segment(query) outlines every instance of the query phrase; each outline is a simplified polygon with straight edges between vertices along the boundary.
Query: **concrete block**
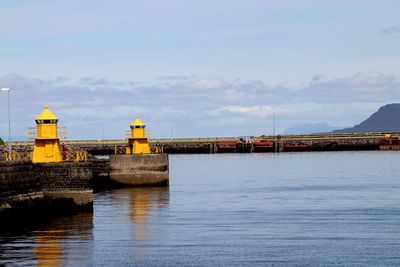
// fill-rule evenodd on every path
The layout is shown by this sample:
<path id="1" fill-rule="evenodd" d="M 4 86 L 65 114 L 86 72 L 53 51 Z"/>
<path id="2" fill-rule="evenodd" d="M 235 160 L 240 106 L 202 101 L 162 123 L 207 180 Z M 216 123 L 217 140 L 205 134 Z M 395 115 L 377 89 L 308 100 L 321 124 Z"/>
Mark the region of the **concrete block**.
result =
<path id="1" fill-rule="evenodd" d="M 116 155 L 110 156 L 110 180 L 118 184 L 128 186 L 168 186 L 169 180 L 169 162 L 167 154 L 143 154 L 139 155 Z"/>

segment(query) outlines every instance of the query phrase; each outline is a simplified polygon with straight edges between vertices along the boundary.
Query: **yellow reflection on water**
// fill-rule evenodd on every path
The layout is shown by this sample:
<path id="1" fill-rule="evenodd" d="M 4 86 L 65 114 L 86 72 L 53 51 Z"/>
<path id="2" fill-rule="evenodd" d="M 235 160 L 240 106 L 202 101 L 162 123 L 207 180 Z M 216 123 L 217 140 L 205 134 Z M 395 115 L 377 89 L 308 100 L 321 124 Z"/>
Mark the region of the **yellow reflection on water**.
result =
<path id="1" fill-rule="evenodd" d="M 135 239 L 140 240 L 145 240 L 148 235 L 148 230 L 146 224 L 147 219 L 148 221 L 148 214 L 151 207 L 152 196 L 151 192 L 146 191 L 142 193 L 137 193 L 132 196 L 131 201 L 131 211 L 130 215 L 131 219 L 135 224 Z"/>
<path id="2" fill-rule="evenodd" d="M 113 192 L 115 195 L 119 195 L 126 199 L 129 208 L 129 212 L 128 216 L 133 224 L 134 250 L 134 255 L 139 256 L 146 256 L 146 248 L 145 243 L 149 240 L 151 233 L 150 223 L 152 219 L 152 211 L 160 211 L 167 208 L 169 201 L 169 187 L 156 187 L 152 188 L 148 188 L 142 188 L 120 189 Z"/>
<path id="3" fill-rule="evenodd" d="M 93 218 L 93 214 L 89 212 L 53 218 L 48 221 L 33 232 L 33 239 L 35 243 L 33 247 L 34 257 L 36 260 L 37 266 L 62 266 L 66 259 L 72 255 L 74 258 L 78 258 L 80 262 L 85 262 L 85 259 L 90 257 L 92 253 L 90 245 L 83 241 L 92 239 Z M 69 254 L 65 252 L 69 250 Z"/>
<path id="4" fill-rule="evenodd" d="M 35 253 L 37 261 L 37 266 L 60 266 L 61 264 L 62 249 L 61 242 L 64 234 L 64 230 L 43 230 L 37 232 L 34 238 L 37 245 L 34 248 Z"/>
<path id="5" fill-rule="evenodd" d="M 130 216 L 131 220 L 134 224 L 135 230 L 134 234 L 136 240 L 146 240 L 148 236 L 149 232 L 148 228 L 148 224 L 150 217 L 150 213 L 152 209 L 161 209 L 167 205 L 169 201 L 169 189 L 162 187 L 156 188 L 143 188 L 130 191 Z"/>

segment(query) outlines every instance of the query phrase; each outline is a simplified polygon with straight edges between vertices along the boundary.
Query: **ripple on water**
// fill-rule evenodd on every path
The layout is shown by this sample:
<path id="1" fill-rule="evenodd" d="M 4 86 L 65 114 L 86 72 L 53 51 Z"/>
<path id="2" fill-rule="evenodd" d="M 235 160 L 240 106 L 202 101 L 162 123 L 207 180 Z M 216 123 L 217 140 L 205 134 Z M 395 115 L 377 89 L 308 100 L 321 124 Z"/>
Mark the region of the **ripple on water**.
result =
<path id="1" fill-rule="evenodd" d="M 98 192 L 94 195 L 94 212 L 58 217 L 18 232 L 4 232 L 0 237 L 0 262 L 14 266 L 31 266 L 44 264 L 50 266 L 131 266 L 135 265 L 156 266 L 192 265 L 197 266 L 229 266 L 302 265 L 393 266 L 400 265 L 400 191 L 398 152 L 333 152 L 329 153 L 314 153 L 230 155 L 170 155 L 170 188 L 115 189 Z"/>

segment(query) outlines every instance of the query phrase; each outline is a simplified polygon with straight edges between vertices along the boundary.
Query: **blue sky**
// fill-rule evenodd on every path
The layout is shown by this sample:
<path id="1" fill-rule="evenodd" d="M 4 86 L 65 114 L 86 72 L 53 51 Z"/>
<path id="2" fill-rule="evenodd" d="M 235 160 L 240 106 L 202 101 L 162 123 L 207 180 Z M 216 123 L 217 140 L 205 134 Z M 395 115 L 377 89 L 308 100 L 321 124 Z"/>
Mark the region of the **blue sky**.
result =
<path id="1" fill-rule="evenodd" d="M 33 119 L 46 104 L 60 117 L 60 125 L 68 126 L 70 139 L 100 139 L 104 134 L 106 138 L 121 138 L 134 118 L 139 115 L 147 124 L 152 137 L 170 137 L 172 127 L 173 137 L 231 136 L 268 134 L 272 132 L 272 113 L 276 114 L 278 133 L 298 124 L 324 122 L 336 126 L 350 126 L 358 123 L 383 104 L 400 101 L 400 18 L 398 14 L 400 2 L 392 0 L 300 1 L 234 1 L 223 0 L 183 1 L 31 1 L 0 1 L 0 86 L 11 88 L 13 132 L 16 139 L 24 138 L 27 127 L 33 125 Z M 0 119 L 0 136 L 7 136 L 7 117 L 3 115 Z M 0 95 L 0 111 L 6 115 L 6 94 Z"/>

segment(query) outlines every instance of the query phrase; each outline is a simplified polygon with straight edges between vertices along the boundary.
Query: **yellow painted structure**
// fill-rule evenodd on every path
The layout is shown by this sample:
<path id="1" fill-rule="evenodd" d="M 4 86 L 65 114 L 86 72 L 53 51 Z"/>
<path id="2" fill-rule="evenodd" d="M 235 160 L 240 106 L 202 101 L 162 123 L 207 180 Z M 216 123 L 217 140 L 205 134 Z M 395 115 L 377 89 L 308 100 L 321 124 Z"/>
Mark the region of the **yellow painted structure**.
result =
<path id="1" fill-rule="evenodd" d="M 128 140 L 128 145 L 126 150 L 126 154 L 150 154 L 150 148 L 148 139 L 145 134 L 145 124 L 138 118 L 136 118 L 130 126 L 131 130 L 131 135 L 129 139 Z"/>
<path id="2" fill-rule="evenodd" d="M 35 140 L 33 156 L 32 161 L 34 163 L 40 163 L 61 162 L 62 158 L 60 146 L 60 142 L 58 137 L 57 128 L 58 118 L 51 112 L 47 106 L 44 109 L 35 120 L 36 124 L 36 136 Z"/>

